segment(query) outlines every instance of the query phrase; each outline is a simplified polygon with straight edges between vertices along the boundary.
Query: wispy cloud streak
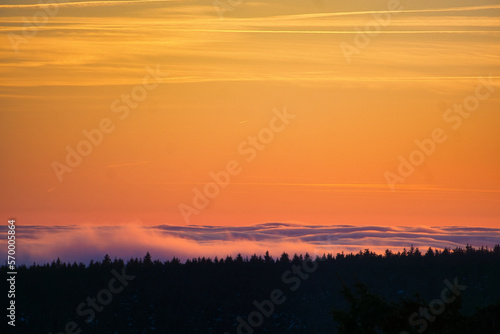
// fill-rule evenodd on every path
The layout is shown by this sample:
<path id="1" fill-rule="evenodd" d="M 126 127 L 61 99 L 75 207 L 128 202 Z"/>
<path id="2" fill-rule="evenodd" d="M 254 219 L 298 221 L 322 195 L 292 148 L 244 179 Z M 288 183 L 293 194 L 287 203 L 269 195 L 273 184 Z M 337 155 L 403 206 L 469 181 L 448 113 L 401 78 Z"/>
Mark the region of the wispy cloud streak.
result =
<path id="1" fill-rule="evenodd" d="M 23 4 L 12 4 L 0 5 L 0 9 L 9 9 L 44 8 L 56 5 L 59 7 L 87 7 L 108 6 L 131 5 L 143 4 L 152 3 L 169 3 L 182 2 L 179 0 L 141 0 L 119 1 L 121 0 L 113 1 L 108 1 L 86 1 L 64 2 L 59 2 L 55 1 L 51 3 Z"/>

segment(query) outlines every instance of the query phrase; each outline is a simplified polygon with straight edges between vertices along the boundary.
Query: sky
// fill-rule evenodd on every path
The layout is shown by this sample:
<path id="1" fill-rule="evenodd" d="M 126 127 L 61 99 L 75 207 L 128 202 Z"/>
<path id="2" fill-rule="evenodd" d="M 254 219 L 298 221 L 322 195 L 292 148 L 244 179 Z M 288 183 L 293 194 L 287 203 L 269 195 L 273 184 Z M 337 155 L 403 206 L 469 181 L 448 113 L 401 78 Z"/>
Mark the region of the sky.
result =
<path id="1" fill-rule="evenodd" d="M 272 247 L 277 256 L 284 250 L 309 251 L 317 244 L 291 232 L 305 228 L 311 236 L 317 236 L 317 227 L 349 226 L 359 233 L 323 242 L 337 250 L 400 248 L 414 243 L 441 248 L 467 244 L 466 235 L 474 245 L 494 245 L 500 238 L 500 144 L 499 122 L 500 6 L 496 1 L 411 1 L 407 0 L 363 1 L 241 1 L 60 1 L 54 3 L 2 0 L 0 4 L 0 156 L 0 215 L 5 224 L 14 217 L 19 230 L 26 229 L 17 242 L 26 261 L 49 261 L 60 252 L 70 260 L 83 258 L 74 250 L 85 247 L 83 259 L 106 252 L 116 256 L 141 255 L 148 247 L 155 248 L 157 257 L 185 256 L 244 252 L 251 253 Z M 257 238 L 253 234 L 272 223 L 278 224 L 276 238 Z M 252 238 L 233 233 L 233 229 L 250 227 Z M 183 233 L 160 233 L 166 226 L 182 228 Z M 113 238 L 100 240 L 102 228 L 112 231 Z M 207 240 L 191 237 L 197 225 Z M 213 228 L 223 229 L 226 238 L 213 237 Z"/>

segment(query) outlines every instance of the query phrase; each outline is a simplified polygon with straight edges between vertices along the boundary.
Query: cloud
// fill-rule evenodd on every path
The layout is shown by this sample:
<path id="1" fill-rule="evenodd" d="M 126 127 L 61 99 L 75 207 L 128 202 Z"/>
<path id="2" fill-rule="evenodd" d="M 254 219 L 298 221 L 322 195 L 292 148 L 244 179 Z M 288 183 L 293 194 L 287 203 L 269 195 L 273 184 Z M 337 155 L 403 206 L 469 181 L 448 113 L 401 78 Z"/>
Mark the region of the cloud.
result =
<path id="1" fill-rule="evenodd" d="M 44 8 L 52 6 L 63 7 L 89 7 L 106 6 L 129 5 L 145 4 L 149 3 L 176 2 L 182 2 L 179 0 L 137 0 L 123 1 L 119 0 L 113 1 L 84 1 L 62 2 L 58 2 L 56 1 L 47 3 L 25 4 L 12 4 L 0 5 L 0 9 L 11 9 L 40 8 Z"/>
<path id="2" fill-rule="evenodd" d="M 455 7 L 443 8 L 424 9 L 402 10 L 390 11 L 392 10 L 380 10 L 358 11 L 344 11 L 324 13 L 315 13 L 301 14 L 289 15 L 273 17 L 273 19 L 282 18 L 302 19 L 307 18 L 318 18 L 322 17 L 343 16 L 363 15 L 370 14 L 377 14 L 392 13 L 396 14 L 407 13 L 425 13 L 448 12 L 466 12 L 473 11 L 486 10 L 499 9 L 500 5 L 483 5 L 481 6 Z"/>
<path id="3" fill-rule="evenodd" d="M 424 251 L 429 247 L 441 249 L 446 248 L 464 247 L 467 243 L 475 247 L 482 246 L 493 247 L 500 239 L 500 228 L 446 226 L 438 227 L 420 226 L 416 227 L 402 226 L 391 227 L 387 226 L 319 225 L 309 225 L 294 223 L 273 222 L 249 226 L 210 226 L 200 225 L 178 226 L 171 225 L 141 226 L 137 222 L 121 226 L 24 226 L 16 231 L 18 255 L 18 263 L 30 264 L 34 262 L 41 263 L 49 262 L 59 257 L 64 261 L 78 261 L 87 262 L 91 259 L 100 260 L 107 253 L 114 257 L 128 259 L 132 257 L 143 257 L 147 250 L 156 258 L 164 260 L 177 256 L 184 260 L 188 258 L 205 256 L 209 257 L 242 254 L 248 256 L 254 253 L 263 255 L 267 249 L 275 258 L 285 251 L 290 254 L 308 252 L 313 255 L 320 255 L 324 253 L 355 252 L 366 248 L 381 253 L 387 248 L 397 252 L 412 245 Z M 2 228 L 2 233 L 5 237 L 6 229 Z M 2 244 L 7 239 L 2 236 Z"/>

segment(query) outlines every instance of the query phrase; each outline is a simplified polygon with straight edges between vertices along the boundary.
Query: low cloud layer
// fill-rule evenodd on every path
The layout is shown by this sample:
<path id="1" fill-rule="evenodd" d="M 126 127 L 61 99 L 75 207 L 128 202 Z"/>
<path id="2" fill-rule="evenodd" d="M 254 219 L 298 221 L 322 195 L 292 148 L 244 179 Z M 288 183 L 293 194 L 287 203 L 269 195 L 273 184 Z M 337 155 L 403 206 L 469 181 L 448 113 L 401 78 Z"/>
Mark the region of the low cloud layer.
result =
<path id="1" fill-rule="evenodd" d="M 81 261 L 87 264 L 90 259 L 99 260 L 107 253 L 114 257 L 128 259 L 132 257 L 143 257 L 147 250 L 156 258 L 163 260 L 170 259 L 174 256 L 184 259 L 195 257 L 223 257 L 240 253 L 247 256 L 254 253 L 262 255 L 267 250 L 277 258 L 283 251 L 291 254 L 308 252 L 313 255 L 320 255 L 324 253 L 353 252 L 368 248 L 379 253 L 387 249 L 398 251 L 413 245 L 424 251 L 429 247 L 442 249 L 446 247 L 453 248 L 467 245 L 492 247 L 500 241 L 500 228 L 463 227 L 451 226 L 442 227 L 366 226 L 336 225 L 332 226 L 283 223 L 268 223 L 249 226 L 204 226 L 200 225 L 180 226 L 167 225 L 151 226 L 142 226 L 136 223 L 121 226 L 21 226 L 16 231 L 16 252 L 18 263 L 30 264 L 50 262 L 58 257 L 65 262 Z M 5 244 L 5 228 L 2 228 L 2 244 Z"/>

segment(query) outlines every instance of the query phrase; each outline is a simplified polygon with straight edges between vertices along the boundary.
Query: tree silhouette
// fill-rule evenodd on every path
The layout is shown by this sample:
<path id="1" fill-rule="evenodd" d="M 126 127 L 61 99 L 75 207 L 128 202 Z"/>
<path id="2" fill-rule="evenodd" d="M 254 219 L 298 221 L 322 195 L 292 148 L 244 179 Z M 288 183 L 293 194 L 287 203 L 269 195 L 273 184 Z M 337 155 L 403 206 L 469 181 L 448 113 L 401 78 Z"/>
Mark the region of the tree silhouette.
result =
<path id="1" fill-rule="evenodd" d="M 133 257 L 126 261 L 105 255 L 101 262 L 93 260 L 87 265 L 80 263 L 65 263 L 60 258 L 49 263 L 18 267 L 18 280 L 16 284 L 16 305 L 20 305 L 17 313 L 16 333 L 63 333 L 68 322 L 74 321 L 83 333 L 196 333 L 238 333 L 238 317 L 247 322 L 250 314 L 254 322 L 260 318 L 255 312 L 272 309 L 264 301 L 270 300 L 271 292 L 280 291 L 286 299 L 283 304 L 273 306 L 271 313 L 254 332 L 299 334 L 372 333 L 411 333 L 500 334 L 500 288 L 500 246 L 475 248 L 468 245 L 465 249 L 443 250 L 429 248 L 424 256 L 419 256 L 418 248 L 409 248 L 401 253 L 387 251 L 381 256 L 366 249 L 356 253 L 325 253 L 317 263 L 317 270 L 308 273 L 308 280 L 302 280 L 304 260 L 315 260 L 308 255 L 294 254 L 293 263 L 284 251 L 276 262 L 268 251 L 264 256 L 254 254 L 249 258 L 239 253 L 234 260 L 230 255 L 217 260 L 206 257 L 193 258 L 182 261 L 176 256 L 164 261 L 153 259 L 148 251 L 144 257 Z M 429 308 L 429 302 L 440 298 L 444 279 L 452 280 L 457 276 L 468 288 L 442 311 L 433 321 L 410 323 L 409 317 L 421 308 Z M 106 303 L 89 324 L 77 312 L 78 306 L 92 299 Z M 121 290 L 116 276 L 123 273 L 136 277 Z M 1 266 L 0 275 L 7 277 L 8 267 Z M 111 287 L 114 291 L 108 304 L 106 294 Z M 3 279 L 1 288 L 8 292 L 7 281 Z M 297 279 L 301 282 L 299 289 L 291 290 L 291 286 L 297 286 Z M 331 310 L 331 316 L 325 316 Z"/>

